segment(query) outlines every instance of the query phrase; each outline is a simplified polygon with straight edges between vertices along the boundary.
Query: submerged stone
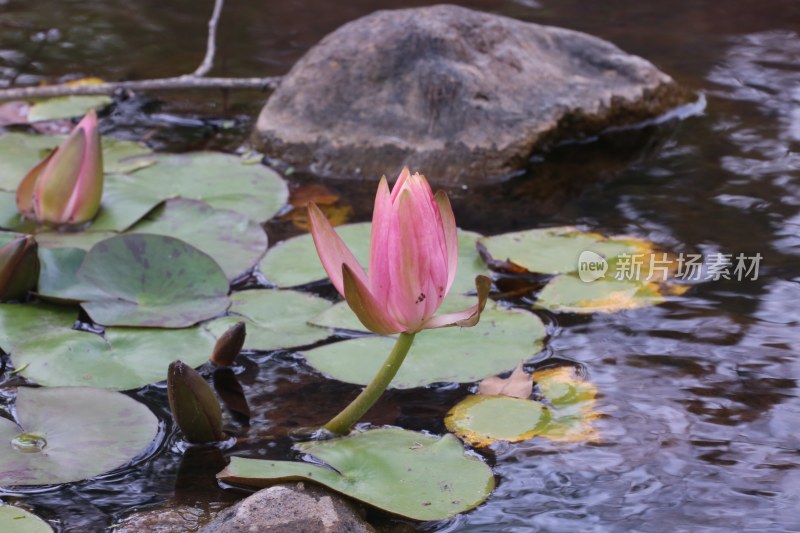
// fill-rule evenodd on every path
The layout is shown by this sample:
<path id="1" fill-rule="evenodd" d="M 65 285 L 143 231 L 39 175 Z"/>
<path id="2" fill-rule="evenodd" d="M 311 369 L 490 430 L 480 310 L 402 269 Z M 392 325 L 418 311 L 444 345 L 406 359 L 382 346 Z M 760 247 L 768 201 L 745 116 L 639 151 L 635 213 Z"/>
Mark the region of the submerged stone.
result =
<path id="1" fill-rule="evenodd" d="M 364 177 L 377 180 L 381 175 L 396 175 L 403 165 L 423 172 L 438 185 L 475 184 L 502 179 L 523 167 L 534 151 L 558 142 L 592 136 L 608 128 L 641 123 L 696 98 L 646 60 L 624 52 L 607 41 L 576 31 L 529 23 L 449 5 L 376 12 L 340 27 L 305 54 L 285 77 L 262 110 L 253 137 L 254 144 L 267 155 L 291 165 L 331 177 Z"/>

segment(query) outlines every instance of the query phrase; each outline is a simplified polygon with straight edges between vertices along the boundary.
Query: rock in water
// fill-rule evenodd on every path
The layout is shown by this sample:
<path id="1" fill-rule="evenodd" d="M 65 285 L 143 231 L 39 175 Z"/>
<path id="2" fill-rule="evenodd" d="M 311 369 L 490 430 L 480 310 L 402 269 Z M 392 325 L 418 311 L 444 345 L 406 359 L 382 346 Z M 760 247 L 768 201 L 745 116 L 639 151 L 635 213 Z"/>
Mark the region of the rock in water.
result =
<path id="1" fill-rule="evenodd" d="M 535 149 L 560 141 L 593 135 L 609 127 L 634 124 L 654 117 L 695 98 L 645 59 L 625 53 L 611 43 L 580 32 L 534 24 L 449 5 L 429 7 L 376 12 L 342 26 L 306 53 L 286 76 L 260 113 L 253 139 L 256 147 L 271 157 L 324 176 L 377 179 L 382 175 L 396 176 L 403 165 L 424 173 L 439 185 L 476 184 L 498 180 L 523 167 Z"/>

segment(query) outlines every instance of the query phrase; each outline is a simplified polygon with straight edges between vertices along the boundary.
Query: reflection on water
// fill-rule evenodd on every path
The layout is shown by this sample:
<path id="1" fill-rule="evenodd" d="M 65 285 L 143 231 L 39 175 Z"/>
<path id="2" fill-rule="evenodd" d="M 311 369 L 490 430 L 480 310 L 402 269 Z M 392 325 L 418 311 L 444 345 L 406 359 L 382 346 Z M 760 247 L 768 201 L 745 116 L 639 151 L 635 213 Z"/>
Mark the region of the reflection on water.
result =
<path id="1" fill-rule="evenodd" d="M 454 200 L 459 218 L 468 229 L 496 232 L 547 225 L 580 224 L 608 233 L 626 233 L 648 238 L 676 251 L 763 254 L 761 276 L 757 281 L 704 283 L 663 306 L 595 318 L 545 315 L 552 339 L 535 361 L 558 358 L 579 362 L 600 390 L 598 426 L 604 441 L 593 446 L 538 441 L 494 447 L 488 458 L 498 476 L 498 489 L 481 508 L 448 522 L 421 526 L 425 531 L 771 531 L 800 529 L 800 400 L 797 393 L 800 376 L 800 76 L 800 4 L 796 0 L 699 2 L 473 0 L 458 3 L 515 17 L 590 31 L 652 60 L 684 84 L 707 93 L 705 114 L 631 135 L 610 135 L 593 144 L 562 149 L 532 161 L 529 173 L 493 190 L 457 191 Z M 193 70 L 202 55 L 206 9 L 185 0 L 170 3 L 170 10 L 154 0 L 85 2 L 0 0 L 0 82 L 32 83 L 73 73 L 92 74 L 112 79 L 164 76 Z M 339 25 L 374 9 L 433 3 L 395 0 L 331 2 L 300 0 L 289 3 L 238 2 L 225 7 L 218 72 L 231 75 L 282 74 L 312 44 Z M 113 476 L 19 497 L 41 514 L 68 529 L 97 530 L 130 509 L 154 506 L 177 495 L 183 501 L 233 498 L 236 494 L 201 483 L 194 494 L 170 433 L 152 460 Z M 289 354 L 254 356 L 243 365 L 241 377 L 253 409 L 252 427 L 240 428 L 252 455 L 279 458 L 290 454 L 289 430 L 326 421 L 355 391 L 353 387 L 323 379 Z M 158 147 L 235 147 L 246 135 L 247 123 L 170 124 L 169 114 L 186 118 L 252 115 L 259 107 L 258 96 L 206 94 L 166 98 L 160 114 L 137 102 L 116 121 L 115 131 L 139 139 L 155 128 Z M 466 386 L 390 392 L 368 421 L 442 432 L 442 415 L 469 390 Z M 358 218 L 368 216 L 373 185 L 329 184 L 355 204 Z M 164 389 L 154 385 L 140 393 L 166 421 Z M 211 477 L 219 462 L 192 459 L 193 468 Z M 272 224 L 273 236 L 287 235 L 286 227 Z"/>

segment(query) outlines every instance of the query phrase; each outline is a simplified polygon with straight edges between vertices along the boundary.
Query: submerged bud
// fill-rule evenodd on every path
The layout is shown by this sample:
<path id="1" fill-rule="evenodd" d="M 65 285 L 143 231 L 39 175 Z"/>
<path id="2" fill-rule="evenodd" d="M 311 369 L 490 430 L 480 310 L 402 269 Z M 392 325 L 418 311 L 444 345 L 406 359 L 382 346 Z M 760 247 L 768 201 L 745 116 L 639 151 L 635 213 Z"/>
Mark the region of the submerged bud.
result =
<path id="1" fill-rule="evenodd" d="M 40 265 L 37 253 L 38 246 L 33 237 L 29 235 L 18 237 L 0 249 L 0 301 L 22 299 L 29 291 L 34 289 L 38 280 L 40 269 Z"/>
<path id="2" fill-rule="evenodd" d="M 174 421 L 181 431 L 188 442 L 197 443 L 218 442 L 226 438 L 222 428 L 222 413 L 220 404 L 212 388 L 197 371 L 178 360 L 170 364 L 167 377 L 168 399 Z"/>
<path id="3" fill-rule="evenodd" d="M 232 326 L 220 336 L 213 350 L 210 360 L 214 365 L 224 367 L 232 366 L 236 357 L 241 350 L 244 344 L 246 336 L 246 326 L 245 322 L 238 322 Z"/>
<path id="4" fill-rule="evenodd" d="M 103 187 L 103 164 L 100 137 L 95 111 L 90 111 L 81 121 L 62 144 L 29 171 L 19 184 L 16 198 L 17 206 L 22 216 L 44 223 L 58 225 L 72 225 L 85 223 L 93 219 L 99 210 Z"/>

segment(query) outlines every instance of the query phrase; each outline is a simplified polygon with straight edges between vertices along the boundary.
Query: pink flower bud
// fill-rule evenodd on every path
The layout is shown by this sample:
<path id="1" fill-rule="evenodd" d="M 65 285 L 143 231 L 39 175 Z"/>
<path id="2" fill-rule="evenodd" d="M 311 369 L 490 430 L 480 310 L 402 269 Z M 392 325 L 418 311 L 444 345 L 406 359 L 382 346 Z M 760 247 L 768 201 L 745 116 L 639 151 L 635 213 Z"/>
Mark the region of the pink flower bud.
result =
<path id="1" fill-rule="evenodd" d="M 21 236 L 0 248 L 0 301 L 22 299 L 29 291 L 34 289 L 38 281 L 40 270 L 40 265 L 37 253 L 39 247 L 32 236 Z"/>

